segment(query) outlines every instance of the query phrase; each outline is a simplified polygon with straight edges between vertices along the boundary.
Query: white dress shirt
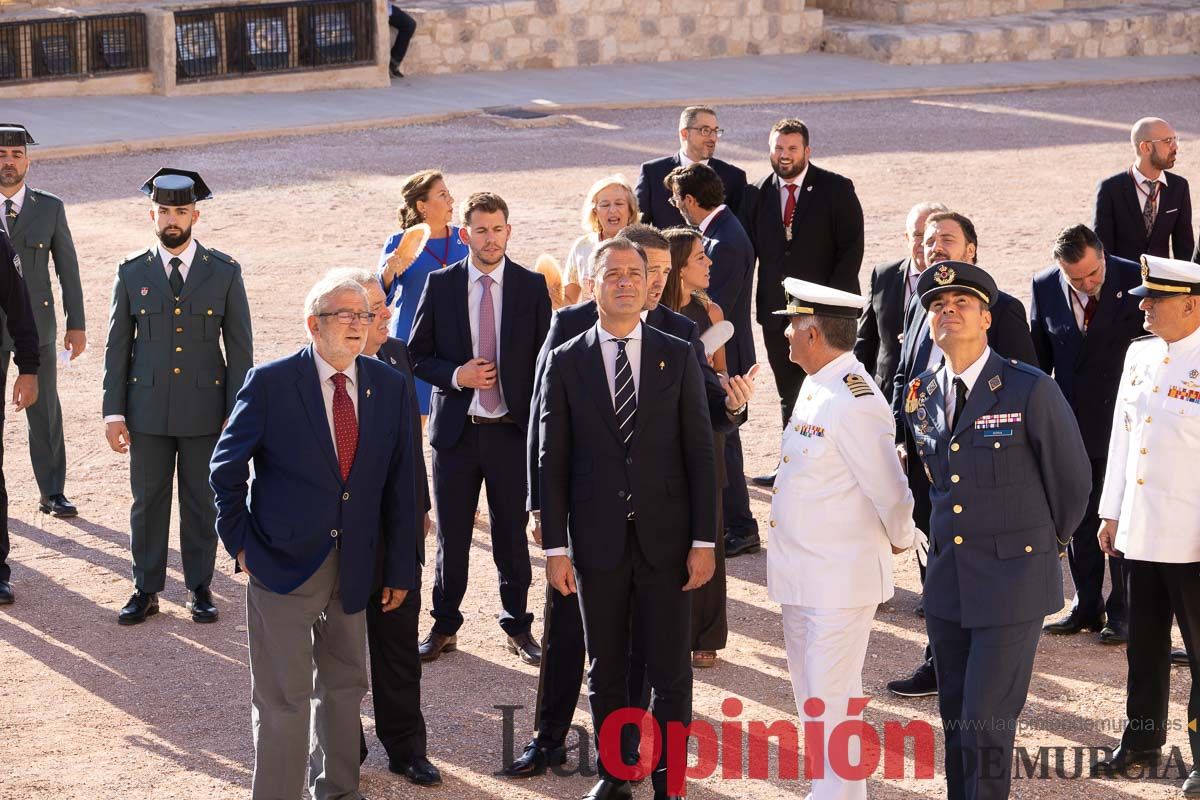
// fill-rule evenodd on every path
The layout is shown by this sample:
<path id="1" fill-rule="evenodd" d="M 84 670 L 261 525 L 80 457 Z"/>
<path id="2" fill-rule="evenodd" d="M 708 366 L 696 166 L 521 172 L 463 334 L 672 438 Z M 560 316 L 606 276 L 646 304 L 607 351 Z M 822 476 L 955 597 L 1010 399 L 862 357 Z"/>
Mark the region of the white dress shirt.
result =
<path id="1" fill-rule="evenodd" d="M 334 420 L 333 401 L 336 388 L 332 380 L 332 376 L 339 372 L 334 367 L 324 360 L 314 346 L 312 351 L 319 378 L 321 391 L 332 441 L 337 442 Z M 347 377 L 346 390 L 350 398 L 357 420 L 358 392 L 356 387 L 357 367 L 357 358 L 355 358 L 346 369 L 341 371 Z"/>
<path id="2" fill-rule="evenodd" d="M 468 411 L 469 415 L 482 417 L 495 418 L 503 417 L 509 413 L 499 378 L 499 373 L 502 355 L 500 341 L 502 313 L 502 291 L 504 271 L 507 263 L 505 258 L 489 275 L 493 282 L 490 288 L 495 322 L 497 389 L 500 395 L 500 402 L 494 411 L 485 410 L 480 401 L 480 390 L 476 389 Z M 474 265 L 473 260 L 468 259 L 468 309 L 472 343 L 472 353 L 479 358 L 479 313 L 482 296 L 482 285 L 480 280 L 485 274 Z M 452 384 L 455 389 L 462 389 L 457 378 L 461 365 L 452 375 Z"/>
<path id="3" fill-rule="evenodd" d="M 921 273 L 914 259 L 910 256 L 904 280 L 904 302 L 902 308 L 907 309 L 910 300 L 916 289 Z"/>
<path id="4" fill-rule="evenodd" d="M 1071 309 L 1079 331 L 1085 332 L 1085 315 L 1084 310 L 1089 298 L 1086 294 L 1075 289 L 1060 269 L 1060 279 L 1066 300 Z M 1097 303 L 1099 298 L 1095 297 Z"/>
<path id="5" fill-rule="evenodd" d="M 1148 180 L 1160 184 L 1158 190 L 1158 197 L 1161 198 L 1163 189 L 1167 186 L 1167 180 L 1165 176 L 1165 170 L 1160 172 L 1159 176 L 1155 179 L 1151 179 L 1141 173 L 1136 164 L 1131 167 L 1131 172 L 1137 192 L 1138 202 L 1138 208 L 1144 211 L 1145 206 L 1149 199 L 1149 193 L 1144 182 Z"/>
<path id="6" fill-rule="evenodd" d="M 3 219 L 3 226 L 11 238 L 12 232 L 9 228 L 9 221 L 4 211 L 4 202 L 7 200 L 12 200 L 13 208 L 19 216 L 25 200 L 27 189 L 26 185 L 22 184 L 21 188 L 10 198 L 0 195 L 0 215 Z"/>
<path id="7" fill-rule="evenodd" d="M 991 352 L 990 347 L 985 346 L 982 354 L 960 374 L 956 375 L 949 359 L 945 359 L 943 383 L 946 399 L 946 420 L 953 420 L 956 400 L 956 392 L 953 382 L 955 378 L 959 378 L 965 383 L 968 398 L 984 367 Z"/>
<path id="8" fill-rule="evenodd" d="M 789 195 L 786 186 L 794 184 L 797 188 L 796 194 L 797 202 L 799 201 L 799 193 L 807 174 L 808 166 L 807 162 L 804 168 L 794 179 L 789 180 L 785 180 L 777 176 L 776 177 L 780 199 L 780 207 L 781 221 L 786 210 L 787 202 Z"/>
<path id="9" fill-rule="evenodd" d="M 725 204 L 721 204 L 700 222 L 699 227 L 701 235 L 705 235 L 708 227 L 716 216 L 727 207 Z"/>
<path id="10" fill-rule="evenodd" d="M 182 252 L 177 255 L 173 255 L 160 243 L 158 246 L 158 253 L 168 280 L 170 276 L 171 270 L 169 262 L 172 258 L 179 258 L 182 262 L 179 269 L 185 283 L 197 251 L 197 244 L 194 239 L 190 239 L 187 246 Z"/>
<path id="11" fill-rule="evenodd" d="M 687 167 L 695 163 L 699 163 L 708 166 L 710 166 L 708 158 L 698 162 L 691 160 L 686 154 L 682 148 L 681 149 L 678 154 L 679 156 L 681 167 Z"/>

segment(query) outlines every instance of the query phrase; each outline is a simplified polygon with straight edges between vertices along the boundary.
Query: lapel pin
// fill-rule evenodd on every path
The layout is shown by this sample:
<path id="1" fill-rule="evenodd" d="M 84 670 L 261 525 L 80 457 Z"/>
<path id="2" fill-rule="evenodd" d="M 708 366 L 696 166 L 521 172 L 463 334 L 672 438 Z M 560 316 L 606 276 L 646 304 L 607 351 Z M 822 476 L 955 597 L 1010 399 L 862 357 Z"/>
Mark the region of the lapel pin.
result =
<path id="1" fill-rule="evenodd" d="M 665 361 L 660 361 L 659 367 L 660 371 L 664 369 L 665 369 Z"/>
<path id="2" fill-rule="evenodd" d="M 1116 294 L 1116 298 L 1120 299 L 1121 298 L 1123 297 L 1123 291 L 1118 291 Z"/>
<path id="3" fill-rule="evenodd" d="M 371 395 L 371 389 L 369 388 L 367 388 L 365 393 L 367 397 L 370 397 Z"/>
<path id="4" fill-rule="evenodd" d="M 988 383 L 989 389 L 994 392 L 1001 387 L 1002 383 L 1000 376 L 993 376 Z"/>
<path id="5" fill-rule="evenodd" d="M 202 255 L 202 260 L 206 262 L 209 260 L 207 254 L 203 254 L 205 255 Z"/>
<path id="6" fill-rule="evenodd" d="M 389 360 L 392 365 L 395 365 L 397 362 L 395 358 L 393 357 L 389 357 Z"/>

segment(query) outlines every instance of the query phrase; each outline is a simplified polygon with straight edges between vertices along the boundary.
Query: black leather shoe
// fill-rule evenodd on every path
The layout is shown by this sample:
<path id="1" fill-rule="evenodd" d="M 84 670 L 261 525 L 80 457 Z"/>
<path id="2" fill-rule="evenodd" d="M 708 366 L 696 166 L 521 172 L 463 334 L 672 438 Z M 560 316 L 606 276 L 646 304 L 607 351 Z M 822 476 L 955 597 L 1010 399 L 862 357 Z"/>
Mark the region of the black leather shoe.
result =
<path id="1" fill-rule="evenodd" d="M 78 512 L 76 506 L 69 501 L 63 494 L 59 493 L 54 495 L 41 497 L 39 501 L 39 509 L 43 512 L 58 518 L 68 518 L 77 516 Z"/>
<path id="2" fill-rule="evenodd" d="M 632 800 L 632 790 L 627 782 L 618 782 L 605 779 L 600 779 L 584 797 L 583 800 Z"/>
<path id="3" fill-rule="evenodd" d="M 389 771 L 401 775 L 414 785 L 430 787 L 441 785 L 442 778 L 438 769 L 423 756 L 415 756 L 406 764 L 389 761 Z"/>
<path id="4" fill-rule="evenodd" d="M 119 612 L 118 623 L 122 625 L 134 625 L 144 622 L 146 618 L 159 612 L 159 605 L 156 594 L 146 593 L 138 588 L 128 602 Z"/>
<path id="5" fill-rule="evenodd" d="M 389 72 L 392 77 L 399 78 L 405 77 L 400 68 L 400 64 L 392 60 L 389 65 Z"/>
<path id="6" fill-rule="evenodd" d="M 1175 666 L 1187 666 L 1190 662 L 1187 653 L 1185 649 L 1172 649 L 1171 654 L 1171 663 Z"/>
<path id="7" fill-rule="evenodd" d="M 1128 639 L 1127 626 L 1123 623 L 1110 621 L 1100 632 L 1100 643 L 1108 645 L 1117 645 L 1127 643 Z"/>
<path id="8" fill-rule="evenodd" d="M 506 648 L 509 652 L 519 656 L 523 662 L 532 665 L 541 665 L 541 648 L 528 631 L 514 636 L 507 636 Z"/>
<path id="9" fill-rule="evenodd" d="M 753 554 L 759 552 L 761 548 L 761 538 L 756 534 L 740 534 L 726 533 L 725 538 L 725 558 L 731 558 L 746 554 Z"/>
<path id="10" fill-rule="evenodd" d="M 1071 635 L 1086 629 L 1092 632 L 1102 631 L 1106 623 L 1103 615 L 1092 618 L 1086 618 L 1081 614 L 1072 611 L 1058 621 L 1047 623 L 1042 627 L 1045 633 L 1060 635 Z"/>
<path id="11" fill-rule="evenodd" d="M 1133 766 L 1150 765 L 1158 761 L 1161 756 L 1161 750 L 1157 748 L 1142 750 L 1130 749 L 1119 745 L 1108 758 L 1096 762 L 1091 771 L 1092 776 L 1109 776 L 1126 770 Z"/>
<path id="12" fill-rule="evenodd" d="M 566 760 L 566 753 L 565 748 L 561 746 L 549 747 L 541 746 L 536 739 L 527 744 L 522 755 L 517 758 L 500 772 L 503 776 L 515 778 L 526 778 L 539 776 L 545 773 L 549 767 L 563 764 Z"/>
<path id="13" fill-rule="evenodd" d="M 923 604 L 923 595 L 914 610 L 915 614 L 923 619 L 925 616 L 925 612 Z"/>
<path id="14" fill-rule="evenodd" d="M 457 635 L 445 635 L 433 631 L 419 644 L 419 653 L 421 662 L 431 662 L 437 659 L 444 652 L 454 652 L 457 648 Z"/>
<path id="15" fill-rule="evenodd" d="M 762 476 L 751 477 L 751 482 L 756 486 L 766 488 L 770 488 L 774 486 L 777 472 L 777 470 Z"/>
<path id="16" fill-rule="evenodd" d="M 191 597 L 187 603 L 187 607 L 191 614 L 193 622 L 200 623 L 211 623 L 218 620 L 218 608 L 213 604 L 211 593 L 208 587 L 204 586 L 191 593 Z"/>
<path id="17" fill-rule="evenodd" d="M 9 582 L 0 580 L 0 605 L 8 605 L 13 603 L 15 599 L 15 595 Z"/>
<path id="18" fill-rule="evenodd" d="M 1182 792 L 1185 797 L 1200 797 L 1200 770 L 1192 770 L 1182 787 Z"/>
<path id="19" fill-rule="evenodd" d="M 909 678 L 895 680 L 890 682 L 886 686 L 887 690 L 895 695 L 903 697 L 920 697 L 937 695 L 937 680 L 935 670 L 928 664 L 921 664 Z"/>

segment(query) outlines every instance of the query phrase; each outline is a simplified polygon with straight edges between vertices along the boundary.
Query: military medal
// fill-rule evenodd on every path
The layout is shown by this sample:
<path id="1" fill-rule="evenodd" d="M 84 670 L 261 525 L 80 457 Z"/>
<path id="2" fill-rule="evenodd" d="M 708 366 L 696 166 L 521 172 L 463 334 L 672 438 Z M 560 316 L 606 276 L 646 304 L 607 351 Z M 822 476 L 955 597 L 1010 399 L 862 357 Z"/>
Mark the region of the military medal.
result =
<path id="1" fill-rule="evenodd" d="M 919 406 L 918 394 L 921 383 L 920 379 L 915 379 L 910 383 L 909 392 L 905 404 L 905 412 L 910 414 L 915 412 Z"/>
<path id="2" fill-rule="evenodd" d="M 927 477 L 928 482 L 932 485 L 933 484 L 932 475 L 928 465 L 924 465 L 924 471 Z"/>
<path id="3" fill-rule="evenodd" d="M 791 227 L 788 224 L 785 228 L 785 240 L 789 242 L 793 239 L 793 232 Z"/>
<path id="4" fill-rule="evenodd" d="M 916 411 L 916 415 L 919 420 L 924 421 L 927 417 L 927 410 L 923 407 L 918 407 Z"/>

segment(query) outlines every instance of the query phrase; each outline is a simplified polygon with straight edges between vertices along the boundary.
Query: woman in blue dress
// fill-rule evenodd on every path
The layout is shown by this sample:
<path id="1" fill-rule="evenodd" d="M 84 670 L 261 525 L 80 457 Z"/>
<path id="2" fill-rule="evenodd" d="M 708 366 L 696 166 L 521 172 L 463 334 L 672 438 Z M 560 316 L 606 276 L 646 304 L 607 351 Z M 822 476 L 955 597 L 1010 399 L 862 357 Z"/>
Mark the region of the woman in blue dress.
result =
<path id="1" fill-rule="evenodd" d="M 429 273 L 466 258 L 469 250 L 459 237 L 459 229 L 451 224 L 454 210 L 454 200 L 448 190 L 442 173 L 431 169 L 412 174 L 404 181 L 399 218 L 402 230 L 390 236 L 383 248 L 378 269 L 389 307 L 394 308 L 390 333 L 401 340 L 408 341 L 417 306 Z M 406 229 L 424 221 L 431 229 L 430 237 L 424 249 L 413 259 L 407 260 L 395 251 Z M 422 421 L 425 422 L 430 410 L 431 385 L 418 379 L 415 383 Z"/>

